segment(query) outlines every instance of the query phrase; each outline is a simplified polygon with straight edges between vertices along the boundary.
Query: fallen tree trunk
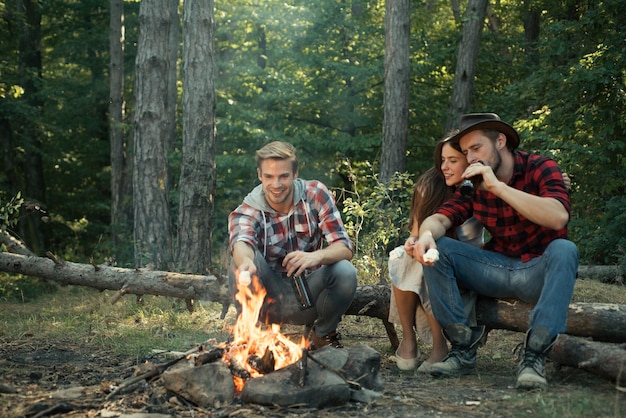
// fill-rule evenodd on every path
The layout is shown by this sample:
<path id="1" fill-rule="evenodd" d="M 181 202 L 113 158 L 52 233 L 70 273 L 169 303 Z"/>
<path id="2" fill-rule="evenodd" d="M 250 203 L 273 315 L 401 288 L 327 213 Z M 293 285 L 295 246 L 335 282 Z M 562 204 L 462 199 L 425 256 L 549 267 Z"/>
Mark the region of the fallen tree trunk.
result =
<path id="1" fill-rule="evenodd" d="M 87 286 L 102 290 L 119 290 L 113 302 L 125 294 L 146 295 L 155 295 L 185 299 L 207 300 L 219 302 L 226 304 L 230 303 L 230 297 L 227 286 L 224 280 L 215 276 L 206 276 L 140 269 L 131 269 L 121 268 L 104 265 L 95 265 L 75 263 L 58 260 L 50 255 L 50 259 L 41 257 L 31 257 L 3 252 L 0 256 L 0 271 L 16 273 L 48 279 L 63 285 L 74 285 Z"/>
<path id="2" fill-rule="evenodd" d="M 626 392 L 626 350 L 626 345 L 622 344 L 612 344 L 592 341 L 578 337 L 562 334 L 558 338 L 548 356 L 552 360 L 559 364 L 585 370 L 610 380 L 616 383 L 616 387 L 620 390 Z"/>
<path id="3" fill-rule="evenodd" d="M 592 338 L 597 341 L 620 343 L 626 342 L 626 305 L 607 303 L 588 303 L 572 302 L 569 307 L 566 333 L 572 335 Z M 477 322 L 484 325 L 490 329 L 503 329 L 522 332 L 527 331 L 529 318 L 533 305 L 517 300 L 503 300 L 484 297 L 479 297 L 476 306 Z"/>
<path id="4" fill-rule="evenodd" d="M 61 284 L 87 286 L 102 290 L 118 290 L 114 301 L 125 294 L 146 295 L 146 294 L 187 299 L 216 301 L 227 307 L 231 302 L 225 278 L 220 277 L 196 275 L 169 272 L 121 268 L 102 265 L 94 265 L 74 263 L 39 257 L 31 257 L 0 252 L 0 271 L 17 273 L 49 279 Z M 621 343 L 626 342 L 626 305 L 602 303 L 572 303 L 570 306 L 566 333 L 575 336 L 590 337 L 597 341 Z M 503 329 L 523 332 L 527 330 L 532 305 L 517 300 L 511 301 L 480 297 L 477 302 L 477 320 L 491 329 Z M 363 315 L 381 319 L 384 323 L 393 346 L 397 346 L 397 337 L 392 325 L 387 322 L 389 311 L 390 289 L 388 285 L 375 285 L 371 286 L 359 286 L 354 299 L 346 314 L 351 315 Z"/>
<path id="5" fill-rule="evenodd" d="M 604 283 L 611 283 L 624 284 L 624 269 L 619 265 L 603 265 L 601 266 L 579 266 L 578 271 L 578 278 L 586 278 L 600 281 Z"/>

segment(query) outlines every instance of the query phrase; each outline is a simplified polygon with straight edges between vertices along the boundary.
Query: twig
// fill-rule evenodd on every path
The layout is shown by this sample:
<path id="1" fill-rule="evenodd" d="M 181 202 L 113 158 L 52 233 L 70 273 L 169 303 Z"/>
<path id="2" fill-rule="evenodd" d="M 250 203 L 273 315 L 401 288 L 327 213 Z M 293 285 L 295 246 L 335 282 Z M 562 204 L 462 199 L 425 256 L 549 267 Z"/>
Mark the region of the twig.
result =
<path id="1" fill-rule="evenodd" d="M 199 351 L 202 346 L 202 344 L 188 351 L 181 356 L 171 360 L 164 364 L 160 365 L 154 369 L 140 375 L 128 379 L 124 381 L 114 390 L 106 396 L 107 401 L 118 393 L 123 389 L 132 385 L 142 380 L 145 380 L 161 374 L 167 369 L 178 362 L 187 358 L 191 354 L 195 352 Z"/>
<path id="2" fill-rule="evenodd" d="M 308 351 L 305 347 L 302 350 L 302 355 L 300 364 L 300 368 L 299 385 L 302 389 L 305 386 L 306 382 L 306 377 L 308 366 L 307 368 Z"/>
<path id="3" fill-rule="evenodd" d="M 313 356 L 308 356 L 309 358 L 322 367 L 336 374 L 353 389 L 361 389 L 361 385 L 357 382 L 347 379 L 340 370 L 335 369 L 323 363 L 317 359 Z"/>

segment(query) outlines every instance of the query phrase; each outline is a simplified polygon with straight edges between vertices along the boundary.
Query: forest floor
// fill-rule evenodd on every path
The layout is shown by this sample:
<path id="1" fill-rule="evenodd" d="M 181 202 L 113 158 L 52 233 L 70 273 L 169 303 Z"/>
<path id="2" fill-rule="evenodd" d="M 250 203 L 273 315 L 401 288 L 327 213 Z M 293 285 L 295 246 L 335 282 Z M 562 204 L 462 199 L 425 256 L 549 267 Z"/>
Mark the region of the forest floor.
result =
<path id="1" fill-rule="evenodd" d="M 516 361 L 513 350 L 525 338 L 523 333 L 498 330 L 491 331 L 486 345 L 479 350 L 477 373 L 457 378 L 438 378 L 399 371 L 388 338 L 380 321 L 373 318 L 347 316 L 339 329 L 344 345 L 367 344 L 381 353 L 381 372 L 384 388 L 381 397 L 369 403 L 350 402 L 341 406 L 320 409 L 273 407 L 242 403 L 238 398 L 232 403 L 210 408 L 199 408 L 168 392 L 158 376 L 134 386 L 118 395 L 107 398 L 113 387 L 132 375 L 138 364 L 147 361 L 157 363 L 167 361 L 157 355 L 141 358 L 135 355 L 119 354 L 112 348 L 98 344 L 96 340 L 56 337 L 25 332 L 16 337 L 0 331 L 0 417 L 297 417 L 473 417 L 495 416 L 500 417 L 626 417 L 626 393 L 613 382 L 581 370 L 547 363 L 547 375 L 550 385 L 547 391 L 519 391 L 514 388 Z M 420 344 L 420 358 L 427 357 L 429 348 Z M 10 308 L 8 304 L 0 303 L 0 309 Z M 619 292 L 626 292 L 620 285 Z"/>

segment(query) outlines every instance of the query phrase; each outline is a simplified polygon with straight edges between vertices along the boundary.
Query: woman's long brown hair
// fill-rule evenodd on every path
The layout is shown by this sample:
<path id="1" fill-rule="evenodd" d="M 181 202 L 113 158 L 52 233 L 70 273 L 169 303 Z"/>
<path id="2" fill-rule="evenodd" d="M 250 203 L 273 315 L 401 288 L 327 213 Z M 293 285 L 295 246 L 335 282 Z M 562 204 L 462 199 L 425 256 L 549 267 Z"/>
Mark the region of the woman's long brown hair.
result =
<path id="1" fill-rule="evenodd" d="M 433 214 L 435 210 L 451 197 L 456 187 L 457 186 L 447 186 L 445 182 L 445 178 L 441 169 L 442 151 L 444 144 L 449 143 L 456 151 L 462 152 L 457 142 L 449 141 L 450 136 L 448 136 L 436 144 L 434 155 L 434 166 L 430 168 L 419 177 L 414 187 L 413 191 L 408 229 L 411 231 L 414 223 L 417 221 L 419 226 L 429 216 Z"/>

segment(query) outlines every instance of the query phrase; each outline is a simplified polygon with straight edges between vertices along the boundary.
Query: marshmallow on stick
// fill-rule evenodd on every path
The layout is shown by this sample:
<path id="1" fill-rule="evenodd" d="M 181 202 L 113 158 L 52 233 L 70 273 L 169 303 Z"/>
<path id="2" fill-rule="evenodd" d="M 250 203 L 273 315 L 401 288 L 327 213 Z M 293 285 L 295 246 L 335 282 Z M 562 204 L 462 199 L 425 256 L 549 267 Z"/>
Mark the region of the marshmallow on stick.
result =
<path id="1" fill-rule="evenodd" d="M 240 284 L 246 286 L 250 284 L 251 282 L 251 276 L 249 271 L 243 271 L 239 273 L 238 280 Z"/>

